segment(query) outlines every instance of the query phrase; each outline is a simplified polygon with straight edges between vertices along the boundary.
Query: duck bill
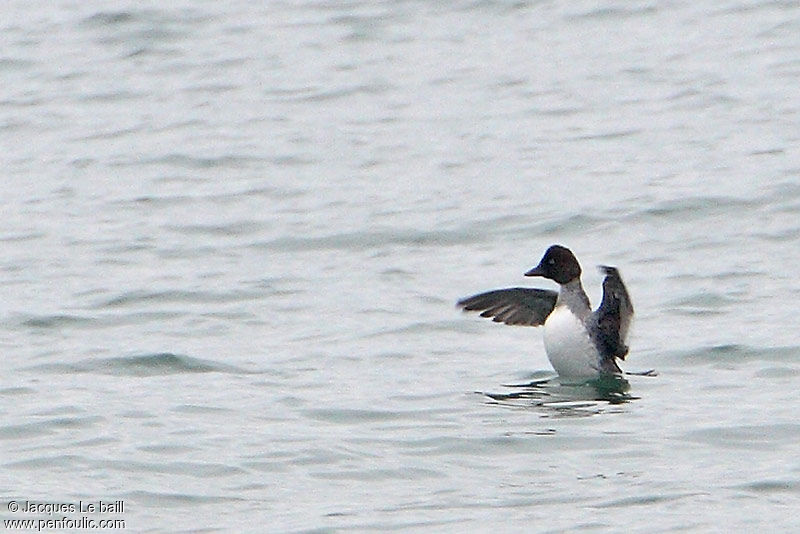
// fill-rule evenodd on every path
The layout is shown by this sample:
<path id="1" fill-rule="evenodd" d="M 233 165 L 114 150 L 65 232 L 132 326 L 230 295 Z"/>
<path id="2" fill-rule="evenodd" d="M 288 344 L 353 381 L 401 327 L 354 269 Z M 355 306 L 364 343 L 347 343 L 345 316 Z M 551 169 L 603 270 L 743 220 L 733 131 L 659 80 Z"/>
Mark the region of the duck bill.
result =
<path id="1" fill-rule="evenodd" d="M 541 265 L 538 265 L 525 273 L 524 272 L 524 276 L 531 276 L 529 277 L 538 276 L 545 276 L 544 270 Z"/>

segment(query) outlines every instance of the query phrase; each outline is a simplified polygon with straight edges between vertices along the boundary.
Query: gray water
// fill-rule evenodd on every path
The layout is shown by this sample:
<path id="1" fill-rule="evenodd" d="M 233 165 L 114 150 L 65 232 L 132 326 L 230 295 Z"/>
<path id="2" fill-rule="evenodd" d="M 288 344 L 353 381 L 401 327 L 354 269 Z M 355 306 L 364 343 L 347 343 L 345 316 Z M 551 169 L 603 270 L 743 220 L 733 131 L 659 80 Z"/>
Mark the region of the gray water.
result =
<path id="1" fill-rule="evenodd" d="M 800 243 L 800 4 L 776 1 L 675 2 L 423 1 L 387 2 L 101 2 L 10 0 L 0 19 L 1 248 L 0 515 L 1 519 L 122 519 L 128 532 L 560 532 L 797 531 L 800 502 L 800 342 L 797 331 Z M 625 370 L 657 372 L 607 384 L 568 385 L 553 381 L 538 329 L 506 327 L 455 310 L 457 298 L 497 287 L 553 284 L 521 277 L 553 242 L 569 246 L 581 260 L 589 298 L 600 299 L 599 263 L 620 267 L 638 311 Z M 12 513 L 10 502 L 124 502 L 124 511 L 113 513 Z"/>

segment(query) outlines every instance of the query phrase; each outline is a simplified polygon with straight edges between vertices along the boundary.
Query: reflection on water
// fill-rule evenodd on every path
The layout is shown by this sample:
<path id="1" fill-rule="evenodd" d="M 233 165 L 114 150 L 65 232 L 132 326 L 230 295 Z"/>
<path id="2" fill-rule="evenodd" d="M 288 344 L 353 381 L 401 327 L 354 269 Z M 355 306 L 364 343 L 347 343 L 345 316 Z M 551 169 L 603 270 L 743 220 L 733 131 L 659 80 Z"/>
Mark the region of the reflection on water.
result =
<path id="1" fill-rule="evenodd" d="M 639 398 L 629 394 L 630 384 L 622 375 L 608 375 L 576 382 L 558 377 L 539 379 L 523 384 L 509 384 L 504 386 L 514 390 L 507 393 L 480 392 L 490 399 L 486 402 L 495 405 L 544 409 L 546 417 L 584 417 L 603 413 L 609 406 L 623 404 Z"/>

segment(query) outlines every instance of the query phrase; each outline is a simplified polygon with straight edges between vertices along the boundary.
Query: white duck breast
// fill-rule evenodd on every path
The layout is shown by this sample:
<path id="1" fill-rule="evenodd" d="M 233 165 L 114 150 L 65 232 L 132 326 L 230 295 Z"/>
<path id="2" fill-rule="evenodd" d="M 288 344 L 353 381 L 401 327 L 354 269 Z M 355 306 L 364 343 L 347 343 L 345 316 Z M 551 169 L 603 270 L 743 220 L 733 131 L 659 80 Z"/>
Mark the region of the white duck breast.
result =
<path id="1" fill-rule="evenodd" d="M 557 306 L 548 317 L 544 325 L 544 341 L 546 353 L 551 364 L 559 375 L 569 377 L 580 377 L 597 375 L 599 369 L 598 365 L 599 357 L 597 349 L 590 339 L 587 329 L 577 316 L 569 310 L 568 306 Z"/>

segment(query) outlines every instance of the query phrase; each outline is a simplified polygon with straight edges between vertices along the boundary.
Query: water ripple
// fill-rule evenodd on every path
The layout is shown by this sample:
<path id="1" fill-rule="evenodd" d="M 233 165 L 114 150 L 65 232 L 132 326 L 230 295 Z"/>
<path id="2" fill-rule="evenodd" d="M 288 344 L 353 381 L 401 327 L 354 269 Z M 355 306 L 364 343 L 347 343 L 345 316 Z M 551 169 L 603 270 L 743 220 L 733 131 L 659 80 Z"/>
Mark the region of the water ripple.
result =
<path id="1" fill-rule="evenodd" d="M 222 363 L 169 353 L 144 354 L 143 355 L 100 359 L 89 359 L 71 364 L 61 363 L 37 365 L 28 369 L 52 373 L 92 373 L 109 375 L 147 377 L 173 374 L 218 372 L 223 373 L 247 373 L 247 371 Z"/>
<path id="2" fill-rule="evenodd" d="M 701 442 L 709 445 L 714 449 L 721 448 L 726 449 L 731 448 L 747 450 L 756 449 L 773 449 L 787 446 L 791 446 L 800 440 L 800 424 L 790 423 L 778 424 L 748 425 L 722 427 L 708 427 L 684 433 L 682 437 L 688 441 Z"/>
<path id="3" fill-rule="evenodd" d="M 783 363 L 800 363 L 800 347 L 793 346 L 759 347 L 740 344 L 722 344 L 698 348 L 674 354 L 675 357 L 683 361 L 706 362 L 712 362 L 743 363 L 753 361 L 775 361 Z"/>
<path id="4" fill-rule="evenodd" d="M 741 489 L 760 494 L 787 493 L 795 493 L 800 494 L 800 480 L 796 479 L 769 479 L 765 480 L 761 480 L 734 486 L 730 488 Z"/>
<path id="5" fill-rule="evenodd" d="M 250 301 L 263 295 L 253 291 L 233 291 L 217 292 L 202 290 L 174 290 L 156 291 L 134 290 L 119 295 L 99 303 L 94 307 L 99 308 L 112 308 L 136 306 L 146 303 L 192 303 L 205 304 Z"/>
<path id="6" fill-rule="evenodd" d="M 193 494 L 187 493 L 173 493 L 146 491 L 131 491 L 119 496 L 129 498 L 133 501 L 141 503 L 150 506 L 181 507 L 185 506 L 194 507 L 201 504 L 224 504 L 245 500 L 241 498 L 222 495 Z"/>

